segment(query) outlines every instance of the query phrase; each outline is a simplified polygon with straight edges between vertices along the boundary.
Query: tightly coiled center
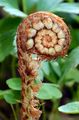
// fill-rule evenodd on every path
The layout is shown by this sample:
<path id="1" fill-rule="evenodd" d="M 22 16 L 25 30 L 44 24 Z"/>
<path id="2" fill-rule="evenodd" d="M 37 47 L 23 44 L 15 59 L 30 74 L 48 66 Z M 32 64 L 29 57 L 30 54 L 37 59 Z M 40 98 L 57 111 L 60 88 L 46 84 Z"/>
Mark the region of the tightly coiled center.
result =
<path id="1" fill-rule="evenodd" d="M 64 53 L 65 55 L 67 51 L 69 46 L 70 40 L 69 32 L 68 28 L 61 18 L 54 15 L 55 14 L 51 14 L 44 12 L 38 12 L 34 14 L 32 14 L 24 20 L 22 24 L 21 25 L 23 26 L 20 26 L 23 31 L 24 29 L 24 34 L 26 34 L 26 43 L 25 43 L 27 51 L 32 53 L 36 53 L 44 56 L 47 56 L 45 55 L 53 57 L 56 56 L 54 57 L 60 56 L 64 56 Z"/>

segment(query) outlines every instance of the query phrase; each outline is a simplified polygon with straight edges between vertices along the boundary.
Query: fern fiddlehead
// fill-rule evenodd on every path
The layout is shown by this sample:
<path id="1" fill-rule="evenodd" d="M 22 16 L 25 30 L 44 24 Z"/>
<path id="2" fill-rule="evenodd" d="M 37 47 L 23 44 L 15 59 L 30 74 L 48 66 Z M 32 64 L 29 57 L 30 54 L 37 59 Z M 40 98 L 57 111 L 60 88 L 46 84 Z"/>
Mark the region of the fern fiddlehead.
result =
<path id="1" fill-rule="evenodd" d="M 45 60 L 49 60 L 57 58 L 58 56 L 62 56 L 66 55 L 67 52 L 69 47 L 70 41 L 70 35 L 68 27 L 66 25 L 61 18 L 51 13 L 47 12 L 37 12 L 30 15 L 22 21 L 22 22 L 19 26 L 17 32 L 17 40 L 18 56 L 19 72 L 21 76 L 22 80 L 22 101 L 21 116 L 21 120 L 38 120 L 42 112 L 38 109 L 39 101 L 35 96 L 39 89 L 41 84 L 36 86 L 34 85 L 34 81 L 38 73 L 39 72 L 37 72 L 40 65 L 40 61 Z M 32 54 L 36 54 L 37 55 L 37 59 L 33 58 L 32 55 Z"/>

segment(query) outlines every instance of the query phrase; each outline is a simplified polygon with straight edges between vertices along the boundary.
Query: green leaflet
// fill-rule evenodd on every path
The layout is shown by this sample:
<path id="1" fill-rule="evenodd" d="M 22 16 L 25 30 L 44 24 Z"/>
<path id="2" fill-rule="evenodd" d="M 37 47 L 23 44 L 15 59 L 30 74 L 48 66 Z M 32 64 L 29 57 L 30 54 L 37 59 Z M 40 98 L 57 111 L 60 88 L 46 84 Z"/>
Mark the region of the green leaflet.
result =
<path id="1" fill-rule="evenodd" d="M 56 99 L 60 99 L 62 96 L 62 94 L 60 90 L 59 90 L 57 85 L 55 84 L 47 83 L 43 83 L 41 87 L 36 96 L 38 98 L 43 100 L 47 100 L 52 99 L 52 100 Z"/>
<path id="2" fill-rule="evenodd" d="M 58 108 L 59 111 L 67 114 L 79 114 L 79 102 L 77 101 L 69 103 L 68 103 L 65 105 L 63 105 Z"/>

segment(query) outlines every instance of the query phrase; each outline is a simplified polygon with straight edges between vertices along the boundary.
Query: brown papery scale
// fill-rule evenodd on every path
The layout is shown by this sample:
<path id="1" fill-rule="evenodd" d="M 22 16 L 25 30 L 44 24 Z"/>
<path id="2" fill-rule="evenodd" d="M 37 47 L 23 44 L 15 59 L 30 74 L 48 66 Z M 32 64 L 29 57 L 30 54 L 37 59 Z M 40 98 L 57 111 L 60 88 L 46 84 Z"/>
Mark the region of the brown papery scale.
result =
<path id="1" fill-rule="evenodd" d="M 38 69 L 42 60 L 51 60 L 59 57 L 60 56 L 65 56 L 68 50 L 70 42 L 70 35 L 69 30 L 67 26 L 61 18 L 51 13 L 47 12 L 37 12 L 30 15 L 22 21 L 22 22 L 19 26 L 17 32 L 17 40 L 18 56 L 19 72 L 21 76 L 22 80 L 22 101 L 21 116 L 21 120 L 39 120 L 40 117 L 42 112 L 40 111 L 38 107 L 40 103 L 40 102 L 35 96 L 39 89 L 41 85 L 41 83 L 40 83 L 36 85 L 34 81 L 38 74 Z M 37 55 L 35 59 L 32 54 L 36 54 Z"/>

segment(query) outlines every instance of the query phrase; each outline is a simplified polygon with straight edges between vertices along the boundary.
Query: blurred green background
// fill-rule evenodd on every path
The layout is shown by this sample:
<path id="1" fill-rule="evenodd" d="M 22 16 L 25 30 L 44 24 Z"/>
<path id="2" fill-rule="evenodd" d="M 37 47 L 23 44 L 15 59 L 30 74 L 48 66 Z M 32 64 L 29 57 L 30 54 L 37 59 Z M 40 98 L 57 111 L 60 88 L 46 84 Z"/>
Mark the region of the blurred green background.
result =
<path id="1" fill-rule="evenodd" d="M 44 60 L 41 64 L 41 67 L 38 73 L 39 73 L 35 81 L 38 82 L 42 79 L 44 81 L 43 85 L 37 96 L 37 97 L 41 99 L 41 102 L 40 109 L 42 109 L 43 113 L 40 119 L 41 120 L 79 120 L 79 4 L 78 0 L 0 0 L 0 120 L 20 120 L 20 116 L 21 98 L 21 80 L 18 71 L 18 61 L 17 57 L 16 38 L 16 33 L 17 27 L 22 20 L 22 19 L 26 17 L 31 13 L 38 11 L 47 11 L 52 12 L 61 17 L 62 17 L 69 27 L 71 35 L 71 44 L 68 53 L 64 58 L 60 58 L 46 62 Z M 65 104 L 67 105 L 63 106 L 61 106 Z"/>

